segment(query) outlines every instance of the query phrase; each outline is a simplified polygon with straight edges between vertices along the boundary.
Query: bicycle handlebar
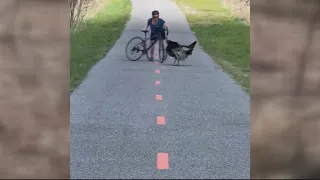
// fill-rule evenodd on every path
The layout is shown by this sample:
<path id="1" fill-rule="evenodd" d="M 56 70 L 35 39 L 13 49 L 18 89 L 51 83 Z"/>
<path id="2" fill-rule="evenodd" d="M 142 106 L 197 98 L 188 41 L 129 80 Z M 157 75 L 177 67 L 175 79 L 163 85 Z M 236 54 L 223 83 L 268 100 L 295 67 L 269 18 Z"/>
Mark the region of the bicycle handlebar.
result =
<path id="1" fill-rule="evenodd" d="M 168 32 L 166 34 L 168 37 L 169 31 L 170 30 L 166 27 L 165 29 L 164 27 L 164 31 Z M 147 30 L 141 29 L 141 31 L 145 33 L 145 34 L 149 31 Z"/>
<path id="2" fill-rule="evenodd" d="M 169 30 L 166 26 L 165 31 L 167 31 L 167 37 L 169 33 Z"/>

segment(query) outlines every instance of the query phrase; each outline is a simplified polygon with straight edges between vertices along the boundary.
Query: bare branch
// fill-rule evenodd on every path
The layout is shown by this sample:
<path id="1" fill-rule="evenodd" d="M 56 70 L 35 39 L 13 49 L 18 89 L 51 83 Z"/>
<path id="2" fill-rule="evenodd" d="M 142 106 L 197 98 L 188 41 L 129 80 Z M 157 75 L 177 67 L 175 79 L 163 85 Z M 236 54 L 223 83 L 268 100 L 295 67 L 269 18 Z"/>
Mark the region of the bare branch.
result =
<path id="1" fill-rule="evenodd" d="M 238 10 L 242 11 L 243 7 L 248 6 L 250 6 L 250 0 L 246 0 L 244 4 L 239 8 L 238 9 L 234 9 L 233 11 L 237 11 Z"/>
<path id="2" fill-rule="evenodd" d="M 86 16 L 88 11 L 93 8 L 98 4 L 99 0 L 70 0 L 70 27 L 75 28 L 79 26 L 83 21 L 84 17 Z"/>

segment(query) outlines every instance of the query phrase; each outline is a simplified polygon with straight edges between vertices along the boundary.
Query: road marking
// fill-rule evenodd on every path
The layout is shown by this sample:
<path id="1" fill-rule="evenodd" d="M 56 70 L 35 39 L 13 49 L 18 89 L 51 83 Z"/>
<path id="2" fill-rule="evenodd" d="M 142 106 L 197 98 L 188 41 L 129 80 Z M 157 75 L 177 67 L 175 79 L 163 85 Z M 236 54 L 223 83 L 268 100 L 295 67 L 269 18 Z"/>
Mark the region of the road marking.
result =
<path id="1" fill-rule="evenodd" d="M 155 64 L 158 64 L 157 60 L 156 62 L 155 60 Z"/>
<path id="2" fill-rule="evenodd" d="M 160 72 L 160 70 L 154 70 L 156 71 L 154 72 L 159 74 Z"/>
<path id="3" fill-rule="evenodd" d="M 168 154 L 169 153 L 157 153 L 157 169 L 161 170 L 168 169 L 169 169 Z"/>
<path id="4" fill-rule="evenodd" d="M 160 125 L 165 125 L 165 117 L 163 116 L 157 116 L 157 124 Z"/>
<path id="5" fill-rule="evenodd" d="M 162 96 L 163 95 L 156 95 L 156 100 L 161 101 L 163 99 Z"/>
<path id="6" fill-rule="evenodd" d="M 155 82 L 156 85 L 160 85 L 161 82 L 159 81 L 155 81 Z"/>

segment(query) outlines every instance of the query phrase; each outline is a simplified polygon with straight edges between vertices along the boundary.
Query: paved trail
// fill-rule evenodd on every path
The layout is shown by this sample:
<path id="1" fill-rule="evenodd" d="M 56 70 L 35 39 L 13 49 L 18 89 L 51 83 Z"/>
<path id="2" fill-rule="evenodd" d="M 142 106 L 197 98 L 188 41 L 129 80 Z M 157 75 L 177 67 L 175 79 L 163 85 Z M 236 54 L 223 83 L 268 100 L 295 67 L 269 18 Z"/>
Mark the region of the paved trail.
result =
<path id="1" fill-rule="evenodd" d="M 143 35 L 139 30 L 143 28 L 152 10 L 158 9 L 162 18 L 166 20 L 170 28 L 169 39 L 175 40 L 184 44 L 189 44 L 195 40 L 195 36 L 191 31 L 183 14 L 177 6 L 168 0 L 133 0 L 133 7 L 132 16 L 122 36 L 110 51 L 107 56 L 94 66 L 84 81 L 71 95 L 71 178 L 137 178 L 244 178 L 249 178 L 249 168 L 250 164 L 249 151 L 250 124 L 249 119 L 249 97 L 233 80 L 214 64 L 210 57 L 197 46 L 192 56 L 182 63 L 180 67 L 172 66 L 173 60 L 169 58 L 164 64 L 149 62 L 144 59 L 134 62 L 129 61 L 125 58 L 124 49 L 126 42 L 135 35 Z M 165 124 L 161 125 L 164 119 L 159 118 L 157 123 L 157 116 L 165 117 Z M 156 95 L 162 95 L 161 101 L 156 100 Z M 160 69 L 160 74 L 154 71 Z M 154 82 L 160 80 L 160 85 Z M 169 168 L 163 170 L 157 168 Z"/>

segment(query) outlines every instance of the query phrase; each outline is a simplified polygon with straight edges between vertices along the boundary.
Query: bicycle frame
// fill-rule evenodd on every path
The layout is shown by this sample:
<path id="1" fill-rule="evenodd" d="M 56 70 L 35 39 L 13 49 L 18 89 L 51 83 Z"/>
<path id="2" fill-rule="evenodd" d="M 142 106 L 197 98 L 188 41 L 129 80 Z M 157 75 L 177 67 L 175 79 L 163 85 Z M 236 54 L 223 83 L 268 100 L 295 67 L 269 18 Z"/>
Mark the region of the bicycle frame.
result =
<path id="1" fill-rule="evenodd" d="M 165 28 L 165 30 L 154 36 L 147 38 L 147 32 L 149 31 L 141 30 L 141 31 L 145 33 L 145 37 L 144 38 L 139 36 L 136 36 L 130 39 L 125 48 L 127 59 L 131 61 L 136 61 L 140 59 L 143 55 L 147 55 L 147 59 L 149 54 L 148 52 L 157 42 L 158 40 L 159 42 L 159 55 L 160 59 L 164 59 L 162 57 L 166 57 L 165 56 L 165 49 L 163 40 L 167 39 L 168 38 L 163 38 L 163 32 L 165 33 L 166 32 L 165 36 L 168 36 L 169 32 L 168 28 Z M 134 59 L 130 58 L 128 55 L 128 54 L 131 50 L 131 54 L 133 54 L 135 52 L 142 52 L 138 58 Z M 130 49 L 128 49 L 129 44 L 136 39 L 140 41 L 140 42 Z M 146 42 L 151 39 L 152 39 L 155 38 L 155 40 L 151 42 L 149 46 L 147 47 L 146 48 L 147 44 Z M 143 44 L 143 48 L 139 46 Z M 160 54 L 162 51 L 162 56 L 161 58 Z"/>
<path id="2" fill-rule="evenodd" d="M 135 50 L 142 51 L 142 55 L 146 55 L 147 54 L 148 56 L 148 51 L 155 45 L 158 40 L 162 40 L 161 41 L 163 40 L 162 35 L 161 33 L 158 34 L 149 38 L 147 38 L 147 32 L 144 32 L 145 36 L 144 41 L 134 46 L 131 50 L 132 51 L 137 51 Z M 151 43 L 147 49 L 146 45 L 146 42 L 150 39 L 155 38 L 156 36 L 156 40 L 151 42 Z M 138 47 L 137 49 L 135 48 L 141 44 L 143 43 L 143 50 L 140 50 Z M 167 31 L 167 36 L 168 34 L 168 29 L 164 30 Z M 162 41 L 161 43 L 163 43 Z"/>
<path id="3" fill-rule="evenodd" d="M 145 39 L 143 43 L 144 43 L 144 48 L 143 53 L 145 54 L 155 45 L 158 40 L 162 40 L 162 38 L 161 34 L 159 34 L 149 38 L 146 37 L 147 35 L 147 33 L 144 33 L 145 35 Z M 146 41 L 148 41 L 150 39 L 155 38 L 153 37 L 157 37 L 156 40 L 151 43 L 147 49 L 146 45 Z"/>
<path id="4" fill-rule="evenodd" d="M 144 48 L 142 51 L 143 54 L 147 54 L 147 53 L 151 48 L 151 47 L 155 45 L 158 40 L 161 39 L 162 41 L 162 36 L 161 38 L 160 34 L 149 38 L 146 38 L 146 32 L 145 35 L 145 39 L 143 40 L 144 41 L 136 45 L 132 48 L 132 50 L 134 49 L 141 44 L 143 44 L 143 48 Z M 146 44 L 147 40 L 152 39 L 150 38 L 155 38 L 153 37 L 157 37 L 157 39 L 151 43 L 149 47 L 147 49 Z M 141 51 L 140 49 L 139 51 Z"/>

